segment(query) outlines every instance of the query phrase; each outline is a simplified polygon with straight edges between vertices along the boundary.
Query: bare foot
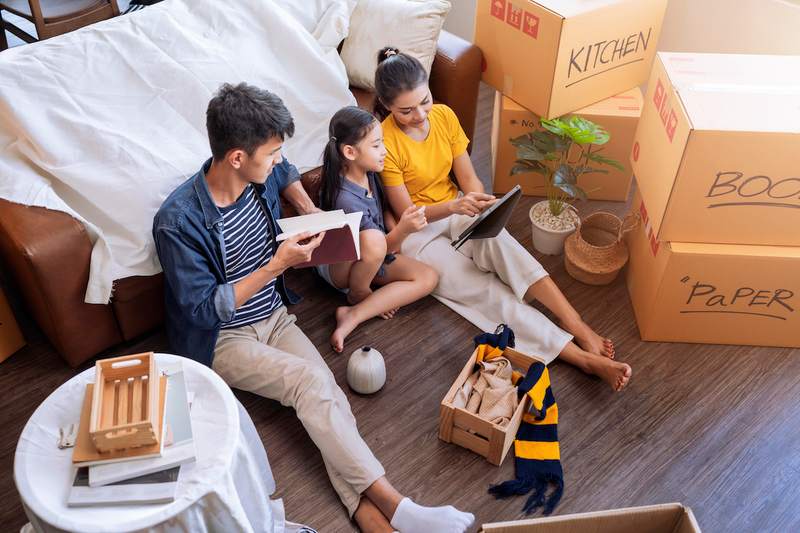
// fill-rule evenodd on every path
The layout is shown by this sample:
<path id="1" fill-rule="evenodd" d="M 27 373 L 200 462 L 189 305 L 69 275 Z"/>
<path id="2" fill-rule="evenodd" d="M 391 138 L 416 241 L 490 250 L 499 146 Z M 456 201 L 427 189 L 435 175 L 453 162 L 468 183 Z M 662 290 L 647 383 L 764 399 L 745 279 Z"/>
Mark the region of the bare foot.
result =
<path id="1" fill-rule="evenodd" d="M 632 375 L 632 369 L 628 364 L 622 363 L 594 354 L 589 354 L 589 358 L 586 362 L 586 372 L 596 375 L 610 385 L 612 389 L 618 392 L 625 388 L 629 381 Z"/>
<path id="2" fill-rule="evenodd" d="M 350 289 L 347 295 L 347 300 L 351 305 L 355 305 L 359 303 L 368 297 L 373 292 L 370 288 L 363 292 Z"/>
<path id="3" fill-rule="evenodd" d="M 609 339 L 600 336 L 584 322 L 579 319 L 574 323 L 563 323 L 565 329 L 574 335 L 576 343 L 583 349 L 591 353 L 612 359 L 615 357 L 615 350 L 613 342 Z"/>
<path id="4" fill-rule="evenodd" d="M 379 315 L 382 319 L 387 320 L 388 320 L 394 317 L 396 313 L 399 309 L 399 307 L 398 307 L 385 312 Z"/>
<path id="5" fill-rule="evenodd" d="M 353 307 L 347 306 L 341 306 L 336 309 L 335 313 L 337 324 L 336 328 L 332 334 L 330 340 L 331 345 L 336 353 L 342 353 L 345 339 L 355 328 L 358 324 L 353 315 Z"/>

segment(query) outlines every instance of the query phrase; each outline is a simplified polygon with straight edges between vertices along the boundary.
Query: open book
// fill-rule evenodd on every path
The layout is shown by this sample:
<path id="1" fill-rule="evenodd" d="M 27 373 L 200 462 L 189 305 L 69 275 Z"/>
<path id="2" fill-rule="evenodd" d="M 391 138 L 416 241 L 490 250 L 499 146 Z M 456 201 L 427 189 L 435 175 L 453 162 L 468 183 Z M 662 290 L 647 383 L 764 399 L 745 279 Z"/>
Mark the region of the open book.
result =
<path id="1" fill-rule="evenodd" d="M 276 237 L 279 242 L 305 232 L 317 234 L 325 230 L 326 234 L 319 247 L 315 249 L 309 262 L 294 266 L 298 268 L 349 261 L 355 261 L 360 259 L 360 250 L 359 231 L 362 212 L 346 213 L 342 210 L 336 210 L 280 219 L 276 220 L 282 232 Z"/>

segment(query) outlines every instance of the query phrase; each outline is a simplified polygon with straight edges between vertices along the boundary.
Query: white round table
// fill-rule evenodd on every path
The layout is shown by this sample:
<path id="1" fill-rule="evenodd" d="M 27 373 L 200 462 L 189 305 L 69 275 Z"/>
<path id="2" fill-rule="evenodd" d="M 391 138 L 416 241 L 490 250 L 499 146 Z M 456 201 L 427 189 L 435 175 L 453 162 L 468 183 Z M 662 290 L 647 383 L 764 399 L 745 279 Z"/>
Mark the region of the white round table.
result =
<path id="1" fill-rule="evenodd" d="M 71 508 L 66 505 L 67 496 L 76 471 L 71 462 L 72 448 L 60 450 L 57 446 L 59 428 L 78 422 L 86 384 L 95 380 L 93 367 L 74 377 L 54 391 L 36 410 L 24 428 L 17 445 L 14 464 L 14 479 L 31 526 L 36 531 L 126 532 L 131 531 L 253 531 L 280 532 L 284 530 L 285 522 L 282 501 L 269 498 L 276 488 L 263 445 L 249 416 L 220 377 L 208 368 L 192 360 L 168 354 L 155 354 L 158 367 L 182 363 L 187 389 L 195 394 L 191 409 L 191 421 L 197 455 L 196 462 L 182 465 L 175 500 L 167 504 Z"/>

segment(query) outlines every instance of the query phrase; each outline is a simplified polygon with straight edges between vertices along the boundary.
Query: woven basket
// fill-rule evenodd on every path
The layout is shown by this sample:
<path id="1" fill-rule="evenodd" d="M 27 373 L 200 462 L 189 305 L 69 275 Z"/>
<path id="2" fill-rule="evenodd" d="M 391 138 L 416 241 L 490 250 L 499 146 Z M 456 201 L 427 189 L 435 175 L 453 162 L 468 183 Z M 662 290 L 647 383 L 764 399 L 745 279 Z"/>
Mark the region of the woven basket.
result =
<path id="1" fill-rule="evenodd" d="M 609 212 L 599 211 L 588 216 L 580 222 L 577 231 L 568 237 L 565 243 L 565 265 L 567 272 L 574 278 L 589 285 L 605 285 L 611 283 L 628 260 L 628 250 L 623 238 L 625 234 L 635 228 L 638 223 L 638 215 L 630 213 L 623 220 Z"/>

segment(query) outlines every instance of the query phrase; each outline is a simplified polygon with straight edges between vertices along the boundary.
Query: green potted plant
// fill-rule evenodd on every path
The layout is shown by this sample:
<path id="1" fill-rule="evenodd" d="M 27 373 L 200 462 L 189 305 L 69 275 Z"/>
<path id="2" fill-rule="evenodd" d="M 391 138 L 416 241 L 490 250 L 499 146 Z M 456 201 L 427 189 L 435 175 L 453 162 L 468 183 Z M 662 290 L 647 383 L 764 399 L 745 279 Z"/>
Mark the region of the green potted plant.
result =
<path id="1" fill-rule="evenodd" d="M 511 171 L 512 175 L 535 172 L 543 176 L 547 199 L 532 206 L 529 214 L 532 225 L 534 247 L 541 253 L 552 255 L 560 254 L 563 250 L 565 239 L 576 229 L 579 218 L 572 202 L 576 200 L 587 200 L 587 194 L 579 184 L 579 177 L 591 172 L 608 173 L 606 169 L 600 167 L 605 165 L 624 170 L 622 163 L 601 154 L 602 147 L 610 138 L 610 134 L 600 126 L 579 116 L 571 116 L 552 119 L 541 119 L 541 128 L 510 140 L 517 150 L 517 159 Z"/>

